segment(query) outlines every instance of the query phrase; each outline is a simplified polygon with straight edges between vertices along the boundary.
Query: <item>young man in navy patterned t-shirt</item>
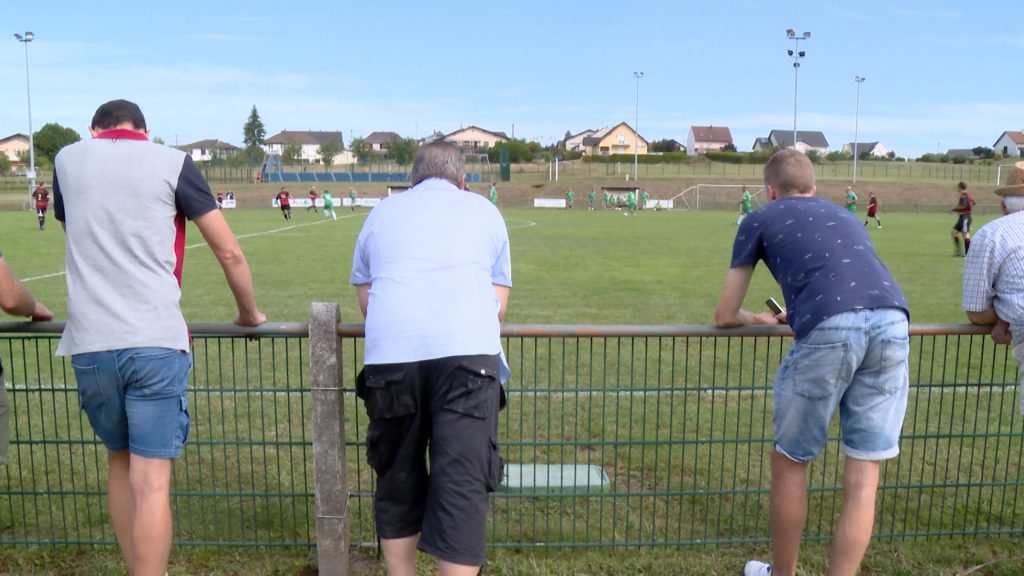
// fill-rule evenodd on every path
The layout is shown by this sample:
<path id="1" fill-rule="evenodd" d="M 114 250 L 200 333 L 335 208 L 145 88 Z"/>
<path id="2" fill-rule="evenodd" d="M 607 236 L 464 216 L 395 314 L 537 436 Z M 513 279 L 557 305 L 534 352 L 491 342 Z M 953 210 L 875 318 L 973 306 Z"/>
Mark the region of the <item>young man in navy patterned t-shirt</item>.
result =
<path id="1" fill-rule="evenodd" d="M 862 224 L 853 213 L 817 197 L 813 167 L 805 155 L 789 148 L 773 155 L 763 172 L 770 203 L 746 217 L 737 231 L 731 264 L 715 314 L 716 323 L 722 327 L 789 322 L 795 334 L 793 345 L 781 364 L 774 383 L 774 448 L 772 452 L 771 521 L 773 564 L 750 560 L 745 567 L 745 576 L 795 575 L 801 537 L 807 514 L 807 468 L 826 445 L 830 419 L 839 409 L 845 462 L 843 510 L 832 543 L 831 574 L 855 574 L 871 538 L 880 461 L 895 457 L 906 406 L 909 382 L 907 363 L 909 348 L 907 303 L 894 279 L 878 257 Z M 756 263 L 763 260 L 781 287 L 788 309 L 778 313 L 745 311 L 742 306 Z"/>

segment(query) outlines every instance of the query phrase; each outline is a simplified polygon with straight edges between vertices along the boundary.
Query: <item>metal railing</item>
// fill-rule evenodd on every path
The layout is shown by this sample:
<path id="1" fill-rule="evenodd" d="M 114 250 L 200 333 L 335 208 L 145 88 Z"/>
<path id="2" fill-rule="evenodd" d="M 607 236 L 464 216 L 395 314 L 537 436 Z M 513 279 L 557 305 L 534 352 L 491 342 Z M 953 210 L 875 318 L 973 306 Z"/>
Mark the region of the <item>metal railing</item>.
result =
<path id="1" fill-rule="evenodd" d="M 511 480 L 492 498 L 488 540 L 495 547 L 555 547 L 699 545 L 767 541 L 772 378 L 792 335 L 784 326 L 725 330 L 704 326 L 586 326 L 517 325 L 503 327 L 503 339 L 513 373 L 498 435 L 506 462 L 528 477 L 525 483 Z M 372 512 L 373 476 L 364 459 L 365 413 L 352 388 L 362 357 L 362 325 L 339 324 L 336 305 L 313 304 L 309 324 L 274 325 L 251 329 L 192 323 L 195 363 L 189 395 L 193 424 L 189 444 L 175 468 L 173 499 L 177 545 L 319 547 L 321 566 L 342 564 L 349 545 L 375 546 Z M 899 457 L 883 464 L 876 538 L 1024 534 L 1021 464 L 1024 451 L 1018 403 L 1018 367 L 1006 347 L 992 345 L 985 328 L 963 325 L 912 325 L 911 395 Z M 79 409 L 69 359 L 53 356 L 59 324 L 4 323 L 0 325 L 0 350 L 12 405 L 12 443 L 9 465 L 0 471 L 0 544 L 113 544 L 104 504 L 105 455 Z M 842 454 L 834 438 L 810 470 L 811 504 L 805 537 L 818 541 L 829 538 L 841 506 Z M 582 483 L 567 470 L 596 470 L 601 481 Z M 561 477 L 545 476 L 538 464 L 561 472 Z"/>

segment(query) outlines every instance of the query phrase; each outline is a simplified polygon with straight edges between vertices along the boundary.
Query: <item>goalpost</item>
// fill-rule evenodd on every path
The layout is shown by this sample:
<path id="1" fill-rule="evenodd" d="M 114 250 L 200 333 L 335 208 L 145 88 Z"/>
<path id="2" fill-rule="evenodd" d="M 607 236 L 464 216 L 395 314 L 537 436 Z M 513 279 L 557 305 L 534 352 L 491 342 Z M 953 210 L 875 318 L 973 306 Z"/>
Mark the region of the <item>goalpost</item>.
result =
<path id="1" fill-rule="evenodd" d="M 759 207 L 767 202 L 766 191 L 763 184 L 695 184 L 681 191 L 670 199 L 682 205 L 675 209 L 694 211 L 707 210 L 737 210 L 742 198 L 742 191 L 745 186 L 751 194 L 752 209 Z"/>
<path id="2" fill-rule="evenodd" d="M 487 181 L 492 182 L 495 180 L 493 174 L 488 154 L 476 153 L 464 153 L 464 163 L 467 167 L 467 178 L 471 172 L 468 168 L 470 164 L 475 164 L 478 168 L 476 171 L 479 176 L 479 182 Z"/>

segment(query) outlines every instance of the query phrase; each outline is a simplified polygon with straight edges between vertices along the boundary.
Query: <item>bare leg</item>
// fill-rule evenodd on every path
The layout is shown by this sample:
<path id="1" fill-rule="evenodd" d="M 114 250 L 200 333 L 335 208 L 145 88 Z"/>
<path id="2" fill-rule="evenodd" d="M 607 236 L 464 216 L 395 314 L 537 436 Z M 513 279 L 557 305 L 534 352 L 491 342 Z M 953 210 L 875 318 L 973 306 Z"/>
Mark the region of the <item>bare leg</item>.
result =
<path id="1" fill-rule="evenodd" d="M 416 576 L 416 563 L 418 535 L 403 538 L 387 539 L 382 538 L 380 542 L 389 576 Z"/>
<path id="2" fill-rule="evenodd" d="M 173 524 L 169 498 L 171 475 L 173 463 L 172 459 L 153 458 L 131 455 L 129 478 L 135 505 L 135 516 L 131 531 L 132 545 L 132 560 L 130 570 L 132 576 L 161 576 L 165 574 L 173 536 Z"/>
<path id="3" fill-rule="evenodd" d="M 831 547 L 831 564 L 829 574 L 833 576 L 853 576 L 857 571 L 868 546 L 872 535 L 875 511 L 875 501 L 881 465 L 877 462 L 859 460 L 847 457 L 845 461 L 844 476 L 844 505 Z"/>
<path id="4" fill-rule="evenodd" d="M 771 458 L 772 471 L 771 494 L 771 527 L 773 558 L 772 567 L 772 576 L 795 576 L 801 540 L 807 514 L 807 474 L 808 464 L 795 462 L 773 448 Z"/>
<path id="5" fill-rule="evenodd" d="M 476 576 L 479 572 L 480 567 L 457 564 L 441 560 L 438 560 L 439 569 L 438 576 Z"/>
<path id="6" fill-rule="evenodd" d="M 108 509 L 111 517 L 111 521 L 120 549 L 122 557 L 130 573 L 132 569 L 131 561 L 133 555 L 132 538 L 132 526 L 134 521 L 135 509 L 134 501 L 129 481 L 129 474 L 130 452 L 126 451 L 108 451 L 108 470 L 107 493 Z"/>

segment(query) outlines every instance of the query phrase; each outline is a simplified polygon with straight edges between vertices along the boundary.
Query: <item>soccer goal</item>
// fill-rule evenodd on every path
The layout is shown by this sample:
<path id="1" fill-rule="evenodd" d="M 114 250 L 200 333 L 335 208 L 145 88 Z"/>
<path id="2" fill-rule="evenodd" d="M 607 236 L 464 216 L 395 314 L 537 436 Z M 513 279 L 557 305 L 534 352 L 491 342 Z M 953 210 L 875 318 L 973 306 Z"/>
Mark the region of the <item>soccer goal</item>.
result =
<path id="1" fill-rule="evenodd" d="M 752 208 L 758 208 L 768 201 L 763 184 L 696 184 L 681 191 L 671 198 L 676 209 L 695 211 L 706 210 L 738 210 L 742 198 L 744 186 L 751 194 L 751 200 Z"/>
<path id="2" fill-rule="evenodd" d="M 464 153 L 464 162 L 467 174 L 467 182 L 471 181 L 478 182 L 491 182 L 495 181 L 488 155 L 479 153 Z M 471 177 L 472 174 L 476 174 L 475 178 Z"/>

